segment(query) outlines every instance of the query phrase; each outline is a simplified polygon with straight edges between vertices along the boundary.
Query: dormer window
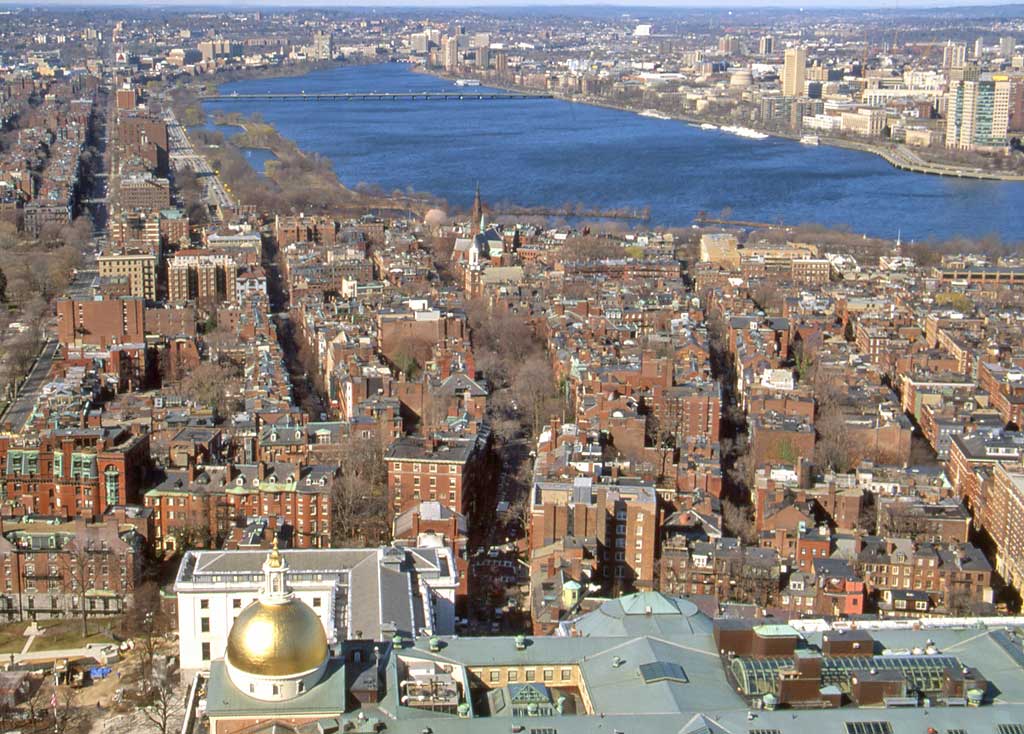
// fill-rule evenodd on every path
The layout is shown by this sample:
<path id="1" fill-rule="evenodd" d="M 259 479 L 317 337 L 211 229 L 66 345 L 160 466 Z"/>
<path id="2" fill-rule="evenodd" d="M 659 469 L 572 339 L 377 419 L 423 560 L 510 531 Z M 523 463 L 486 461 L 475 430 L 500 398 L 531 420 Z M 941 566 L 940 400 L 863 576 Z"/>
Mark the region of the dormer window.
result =
<path id="1" fill-rule="evenodd" d="M 243 486 L 244 484 L 244 478 L 241 476 L 239 476 L 236 481 L 237 486 Z"/>
<path id="2" fill-rule="evenodd" d="M 254 487 L 258 487 L 260 485 L 260 481 L 258 477 L 253 477 L 252 483 Z"/>

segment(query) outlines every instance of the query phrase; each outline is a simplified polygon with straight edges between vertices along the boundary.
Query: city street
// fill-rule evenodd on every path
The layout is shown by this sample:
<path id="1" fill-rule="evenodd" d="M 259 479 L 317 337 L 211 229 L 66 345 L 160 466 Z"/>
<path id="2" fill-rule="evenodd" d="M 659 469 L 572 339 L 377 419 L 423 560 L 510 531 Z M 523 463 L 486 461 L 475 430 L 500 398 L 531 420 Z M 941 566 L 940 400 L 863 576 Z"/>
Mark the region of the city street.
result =
<path id="1" fill-rule="evenodd" d="M 3 418 L 3 422 L 9 422 L 13 432 L 20 432 L 26 423 L 34 407 L 40 391 L 42 387 L 46 382 L 56 354 L 58 343 L 56 337 L 50 337 L 44 344 L 40 354 L 35 361 L 26 379 L 19 389 L 17 398 L 12 402 Z"/>
<path id="2" fill-rule="evenodd" d="M 168 126 L 169 154 L 173 170 L 191 169 L 195 172 L 204 188 L 204 192 L 208 202 L 216 206 L 218 210 L 233 208 L 235 204 L 205 157 L 195 151 L 183 126 L 178 123 L 172 111 L 168 111 L 164 116 Z"/>

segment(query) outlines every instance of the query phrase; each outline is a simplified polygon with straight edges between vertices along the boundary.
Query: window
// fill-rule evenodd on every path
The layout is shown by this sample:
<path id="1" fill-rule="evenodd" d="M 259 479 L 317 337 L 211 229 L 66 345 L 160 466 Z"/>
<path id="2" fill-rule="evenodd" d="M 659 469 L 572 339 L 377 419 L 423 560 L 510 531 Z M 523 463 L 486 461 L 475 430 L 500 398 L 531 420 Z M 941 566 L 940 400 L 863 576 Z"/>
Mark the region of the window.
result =
<path id="1" fill-rule="evenodd" d="M 119 497 L 119 472 L 115 466 L 111 465 L 106 468 L 104 475 L 104 484 L 107 504 L 117 504 Z"/>
<path id="2" fill-rule="evenodd" d="M 210 621 L 208 617 L 202 617 L 200 621 L 201 621 L 201 632 L 208 633 L 210 630 Z"/>
<path id="3" fill-rule="evenodd" d="M 272 687 L 272 694 L 276 696 L 280 694 L 280 689 L 278 684 L 273 684 Z"/>
<path id="4" fill-rule="evenodd" d="M 200 602 L 200 609 L 204 610 L 209 609 L 209 600 L 207 599 L 201 599 Z"/>
<path id="5" fill-rule="evenodd" d="M 232 599 L 232 608 L 235 609 L 240 609 L 241 607 L 241 599 Z"/>
<path id="6" fill-rule="evenodd" d="M 507 673 L 507 678 L 508 682 L 517 682 L 519 678 L 519 670 L 509 670 Z"/>
<path id="7" fill-rule="evenodd" d="M 495 683 L 500 682 L 500 671 L 492 670 L 489 674 L 489 678 L 490 682 Z"/>
<path id="8" fill-rule="evenodd" d="M 893 729 L 891 723 L 884 721 L 864 721 L 862 722 L 845 722 L 846 734 L 893 734 Z"/>
<path id="9" fill-rule="evenodd" d="M 560 672 L 560 677 L 561 681 L 567 681 L 571 680 L 572 674 L 571 668 L 562 668 Z"/>
<path id="10" fill-rule="evenodd" d="M 554 678 L 554 673 L 553 669 L 543 669 L 543 681 L 552 681 Z"/>
<path id="11" fill-rule="evenodd" d="M 322 601 L 321 597 L 315 597 L 313 600 L 313 607 L 318 609 L 321 605 Z"/>
<path id="12" fill-rule="evenodd" d="M 526 681 L 535 681 L 536 677 L 536 670 L 531 668 L 526 670 Z"/>
<path id="13" fill-rule="evenodd" d="M 201 656 L 203 661 L 207 661 L 210 660 L 210 642 L 203 642 L 201 645 Z"/>

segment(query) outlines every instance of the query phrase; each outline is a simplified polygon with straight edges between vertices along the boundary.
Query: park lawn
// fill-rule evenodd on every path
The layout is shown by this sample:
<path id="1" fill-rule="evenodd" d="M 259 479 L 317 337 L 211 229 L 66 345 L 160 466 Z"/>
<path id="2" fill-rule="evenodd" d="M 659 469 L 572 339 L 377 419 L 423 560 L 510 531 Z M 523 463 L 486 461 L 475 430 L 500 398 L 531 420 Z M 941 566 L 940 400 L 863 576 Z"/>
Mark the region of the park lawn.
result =
<path id="1" fill-rule="evenodd" d="M 23 635 L 27 626 L 27 622 L 16 622 L 14 623 L 0 626 L 0 653 L 8 654 L 11 653 L 20 653 L 24 645 L 27 638 Z"/>
<path id="2" fill-rule="evenodd" d="M 89 622 L 89 637 L 83 638 L 81 632 L 81 619 L 64 619 L 39 621 L 39 626 L 46 629 L 45 633 L 36 637 L 30 649 L 31 652 L 36 652 L 84 647 L 87 644 L 115 642 L 106 630 L 111 621 L 94 619 Z"/>

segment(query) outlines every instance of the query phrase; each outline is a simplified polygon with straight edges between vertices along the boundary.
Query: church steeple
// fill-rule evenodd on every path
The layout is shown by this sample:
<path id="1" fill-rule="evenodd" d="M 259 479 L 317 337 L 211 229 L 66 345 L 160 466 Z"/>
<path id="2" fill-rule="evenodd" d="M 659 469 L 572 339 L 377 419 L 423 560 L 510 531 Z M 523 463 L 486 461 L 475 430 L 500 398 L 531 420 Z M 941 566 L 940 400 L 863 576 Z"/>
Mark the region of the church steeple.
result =
<path id="1" fill-rule="evenodd" d="M 482 232 L 484 227 L 484 215 L 479 183 L 477 182 L 474 199 L 470 216 L 471 230 L 471 234 L 478 234 Z"/>

